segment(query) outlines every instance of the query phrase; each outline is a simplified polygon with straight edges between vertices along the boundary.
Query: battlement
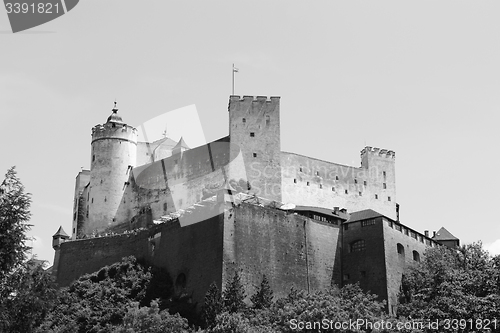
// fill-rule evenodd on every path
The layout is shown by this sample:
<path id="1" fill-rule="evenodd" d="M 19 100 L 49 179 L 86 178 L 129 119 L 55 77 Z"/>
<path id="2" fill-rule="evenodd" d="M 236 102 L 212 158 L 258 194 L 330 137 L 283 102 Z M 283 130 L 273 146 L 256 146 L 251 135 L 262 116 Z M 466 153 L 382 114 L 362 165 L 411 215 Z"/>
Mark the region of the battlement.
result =
<path id="1" fill-rule="evenodd" d="M 360 152 L 361 158 L 364 156 L 368 154 L 383 157 L 395 159 L 395 152 L 391 150 L 383 149 L 375 147 L 367 146 Z"/>
<path id="2" fill-rule="evenodd" d="M 98 140 L 107 139 L 115 139 L 129 141 L 136 144 L 137 142 L 137 129 L 129 125 L 123 124 L 108 123 L 96 125 L 92 129 L 92 143 Z"/>
<path id="3" fill-rule="evenodd" d="M 279 101 L 281 97 L 277 96 L 247 96 L 231 95 L 230 98 L 230 102 L 237 101 L 241 101 L 248 102 L 252 101 L 253 102 L 264 102 L 270 103 L 273 101 Z"/>

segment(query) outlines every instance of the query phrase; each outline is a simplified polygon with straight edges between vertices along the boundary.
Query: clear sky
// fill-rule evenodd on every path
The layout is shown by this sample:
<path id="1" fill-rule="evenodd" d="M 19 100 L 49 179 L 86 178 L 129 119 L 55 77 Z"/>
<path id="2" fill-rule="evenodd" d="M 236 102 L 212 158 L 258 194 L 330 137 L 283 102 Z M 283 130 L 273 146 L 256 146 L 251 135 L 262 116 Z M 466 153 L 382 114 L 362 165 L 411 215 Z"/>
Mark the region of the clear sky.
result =
<path id="1" fill-rule="evenodd" d="M 85 0 L 63 17 L 22 33 L 12 34 L 5 9 L 0 8 L 0 165 L 2 176 L 11 165 L 17 166 L 19 176 L 33 197 L 32 216 L 35 255 L 52 263 L 51 237 L 61 225 L 70 233 L 75 178 L 81 167 L 89 169 L 91 128 L 108 117 L 116 97 L 123 121 L 136 126 L 168 111 L 195 104 L 206 140 L 215 140 L 228 134 L 228 99 L 231 92 L 231 63 L 241 70 L 236 75 L 235 94 L 281 96 L 281 120 L 282 150 L 353 166 L 360 166 L 359 152 L 366 144 L 396 151 L 397 201 L 400 205 L 401 222 L 417 230 L 437 230 L 443 225 L 464 243 L 481 240 L 490 248 L 500 253 L 500 227 L 498 211 L 500 184 L 499 126 L 500 92 L 500 1 L 275 1 L 175 1 Z"/>

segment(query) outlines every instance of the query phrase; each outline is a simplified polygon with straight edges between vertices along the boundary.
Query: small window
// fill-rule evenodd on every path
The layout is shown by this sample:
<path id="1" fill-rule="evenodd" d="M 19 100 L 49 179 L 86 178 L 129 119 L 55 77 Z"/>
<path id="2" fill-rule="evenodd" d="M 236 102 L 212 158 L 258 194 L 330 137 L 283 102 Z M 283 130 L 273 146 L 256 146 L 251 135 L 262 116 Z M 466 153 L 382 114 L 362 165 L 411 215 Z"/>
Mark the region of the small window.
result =
<path id="1" fill-rule="evenodd" d="M 255 133 L 253 132 L 251 132 L 250 135 L 250 137 L 255 137 Z"/>
<path id="2" fill-rule="evenodd" d="M 323 187 L 323 185 L 321 184 L 319 184 L 319 188 L 322 189 Z"/>
<path id="3" fill-rule="evenodd" d="M 253 157 L 256 158 L 257 157 L 257 153 L 253 153 Z"/>
<path id="4" fill-rule="evenodd" d="M 393 222 L 391 221 L 387 221 L 389 222 L 389 225 L 392 229 L 393 227 Z"/>
<path id="5" fill-rule="evenodd" d="M 388 200 L 389 201 L 391 201 L 391 197 L 389 195 Z"/>
<path id="6" fill-rule="evenodd" d="M 76 230 L 76 228 L 73 228 L 73 234 L 75 234 Z"/>
<path id="7" fill-rule="evenodd" d="M 417 251 L 413 251 L 413 260 L 417 262 L 420 262 L 420 256 L 418 252 Z"/>
<path id="8" fill-rule="evenodd" d="M 354 183 L 357 184 L 357 179 L 354 179 Z"/>
<path id="9" fill-rule="evenodd" d="M 365 220 L 361 222 L 361 226 L 364 227 L 372 225 L 375 225 L 376 223 L 376 219 L 367 219 L 369 220 Z"/>
<path id="10" fill-rule="evenodd" d="M 246 123 L 246 118 L 242 118 L 242 122 L 245 123 Z"/>
<path id="11" fill-rule="evenodd" d="M 316 175 L 319 176 L 319 171 L 316 171 Z"/>
<path id="12" fill-rule="evenodd" d="M 403 256 L 404 258 L 405 251 L 404 246 L 402 244 L 398 243 L 397 246 L 397 252 L 398 254 Z"/>
<path id="13" fill-rule="evenodd" d="M 346 194 L 348 194 L 348 190 L 346 188 L 345 193 Z"/>
<path id="14" fill-rule="evenodd" d="M 266 126 L 269 126 L 270 124 L 270 116 L 268 115 L 266 115 Z"/>
<path id="15" fill-rule="evenodd" d="M 333 187 L 330 189 L 333 191 L 335 191 L 335 188 Z"/>
<path id="16" fill-rule="evenodd" d="M 404 231 L 405 235 L 408 236 L 409 234 L 409 230 L 405 228 Z"/>
<path id="17" fill-rule="evenodd" d="M 362 192 L 359 192 L 359 196 L 362 196 Z"/>
<path id="18" fill-rule="evenodd" d="M 96 161 L 95 160 L 95 155 L 93 155 L 92 162 Z"/>
<path id="19" fill-rule="evenodd" d="M 364 186 L 367 186 L 367 181 L 363 181 Z"/>
<path id="20" fill-rule="evenodd" d="M 336 175 L 335 180 L 339 180 L 339 177 L 337 176 Z"/>
<path id="21" fill-rule="evenodd" d="M 386 189 L 387 188 L 386 183 L 383 183 L 383 189 Z"/>
<path id="22" fill-rule="evenodd" d="M 365 242 L 362 238 L 361 240 L 354 241 L 350 246 L 350 252 L 360 252 L 365 250 Z"/>
<path id="23" fill-rule="evenodd" d="M 91 202 L 92 204 L 94 201 L 92 197 Z"/>
<path id="24" fill-rule="evenodd" d="M 386 177 L 386 171 L 383 171 L 383 176 Z"/>
<path id="25" fill-rule="evenodd" d="M 300 172 L 303 172 L 303 168 L 301 166 L 299 169 Z"/>
<path id="26" fill-rule="evenodd" d="M 375 194 L 375 199 L 378 199 L 378 194 Z"/>
<path id="27" fill-rule="evenodd" d="M 293 182 L 296 183 L 297 183 L 297 179 L 294 179 Z"/>
<path id="28" fill-rule="evenodd" d="M 395 229 L 401 232 L 402 232 L 402 228 L 401 225 L 397 224 L 395 224 Z"/>
<path id="29" fill-rule="evenodd" d="M 311 185 L 310 184 L 309 180 L 307 183 L 307 186 Z"/>
<path id="30" fill-rule="evenodd" d="M 348 230 L 348 224 L 344 224 L 344 230 Z"/>

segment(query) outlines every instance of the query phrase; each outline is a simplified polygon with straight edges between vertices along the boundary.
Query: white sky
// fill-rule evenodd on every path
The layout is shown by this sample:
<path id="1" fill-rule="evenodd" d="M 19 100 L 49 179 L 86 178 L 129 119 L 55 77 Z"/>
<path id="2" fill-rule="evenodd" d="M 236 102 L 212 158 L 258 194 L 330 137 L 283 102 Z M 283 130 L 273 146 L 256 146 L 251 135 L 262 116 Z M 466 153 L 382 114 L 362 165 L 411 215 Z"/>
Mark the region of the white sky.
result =
<path id="1" fill-rule="evenodd" d="M 53 260 L 51 237 L 60 225 L 70 232 L 75 177 L 81 167 L 89 168 L 91 127 L 108 118 L 116 97 L 121 116 L 127 123 L 136 126 L 168 111 L 195 104 L 206 140 L 212 141 L 228 134 L 227 104 L 231 89 L 231 63 L 241 70 L 236 75 L 236 94 L 281 96 L 282 149 L 334 162 L 359 166 L 359 152 L 366 144 L 396 151 L 397 200 L 401 207 L 401 221 L 419 231 L 446 228 L 465 243 L 481 240 L 490 245 L 500 238 L 500 224 L 495 208 L 499 204 L 500 176 L 500 157 L 497 153 L 500 94 L 500 2 L 496 1 L 282 1 L 174 1 L 86 0 L 62 17 L 23 33 L 11 34 L 5 9 L 0 8 L 0 169 L 2 176 L 10 166 L 17 165 L 19 176 L 33 197 L 32 234 L 40 240 L 34 250 L 40 259 Z"/>

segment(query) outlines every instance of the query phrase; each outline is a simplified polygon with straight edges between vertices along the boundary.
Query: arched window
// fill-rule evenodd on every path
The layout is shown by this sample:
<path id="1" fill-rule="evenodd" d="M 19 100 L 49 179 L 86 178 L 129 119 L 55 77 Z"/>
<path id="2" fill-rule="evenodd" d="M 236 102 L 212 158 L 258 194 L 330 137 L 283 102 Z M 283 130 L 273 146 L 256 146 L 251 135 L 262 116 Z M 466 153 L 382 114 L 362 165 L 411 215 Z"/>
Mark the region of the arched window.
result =
<path id="1" fill-rule="evenodd" d="M 355 241 L 350 244 L 350 252 L 357 252 L 364 251 L 365 249 L 365 241 L 366 240 L 363 239 Z"/>
<path id="2" fill-rule="evenodd" d="M 420 262 L 420 256 L 418 252 L 417 251 L 413 251 L 413 260 L 417 262 Z"/>
<path id="3" fill-rule="evenodd" d="M 403 245 L 399 243 L 397 245 L 397 250 L 398 254 L 404 257 L 405 253 L 405 250 Z"/>

